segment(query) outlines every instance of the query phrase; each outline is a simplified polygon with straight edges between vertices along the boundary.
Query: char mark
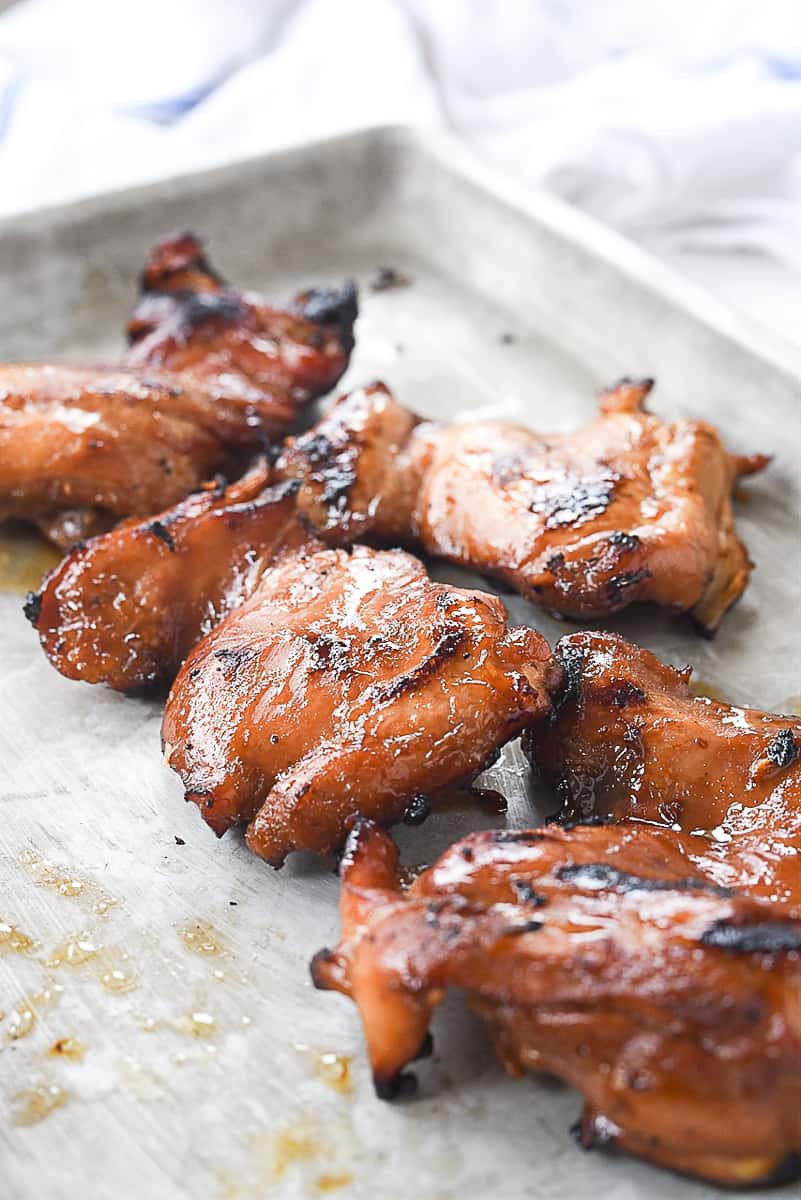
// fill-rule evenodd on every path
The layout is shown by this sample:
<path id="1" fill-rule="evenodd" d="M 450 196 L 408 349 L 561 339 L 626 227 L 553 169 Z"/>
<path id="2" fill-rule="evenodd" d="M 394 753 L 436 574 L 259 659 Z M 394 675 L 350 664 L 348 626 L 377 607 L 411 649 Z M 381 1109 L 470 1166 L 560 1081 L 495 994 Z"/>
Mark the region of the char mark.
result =
<path id="1" fill-rule="evenodd" d="M 527 880 L 521 879 L 513 879 L 511 882 L 517 898 L 520 903 L 532 904 L 536 907 L 544 907 L 547 903 L 547 898 L 544 894 L 537 892 Z"/>
<path id="2" fill-rule="evenodd" d="M 777 919 L 743 924 L 737 924 L 725 919 L 720 919 L 702 933 L 700 940 L 704 945 L 735 953 L 765 953 L 772 954 L 794 951 L 801 951 L 801 922 Z"/>
<path id="3" fill-rule="evenodd" d="M 651 573 L 646 567 L 630 572 L 623 572 L 610 578 L 606 586 L 606 590 L 613 602 L 623 593 L 645 581 L 651 577 Z"/>
<path id="4" fill-rule="evenodd" d="M 491 832 L 491 840 L 496 843 L 513 843 L 534 844 L 543 839 L 544 834 L 538 830 L 507 830 L 496 830 Z"/>
<path id="5" fill-rule="evenodd" d="M 238 670 L 243 664 L 253 657 L 255 652 L 252 648 L 244 647 L 233 647 L 229 648 L 221 648 L 214 651 L 214 657 L 220 661 L 224 671 L 227 673 L 232 673 Z"/>
<path id="6" fill-rule="evenodd" d="M 373 694 L 377 702 L 387 702 L 416 689 L 437 672 L 455 654 L 465 635 L 464 629 L 458 625 L 446 628 L 431 652 L 411 670 L 384 684 L 377 685 Z"/>
<path id="7" fill-rule="evenodd" d="M 353 328 L 358 315 L 358 293 L 354 280 L 346 280 L 342 287 L 322 286 L 311 288 L 296 299 L 296 311 L 304 318 L 315 324 L 332 325 L 336 327 L 344 348 L 349 351 L 354 345 Z"/>
<path id="8" fill-rule="evenodd" d="M 615 488 L 620 478 L 617 474 L 609 472 L 595 476 L 580 476 L 567 471 L 562 477 L 534 487 L 534 493 L 529 505 L 529 510 L 544 516 L 546 529 L 580 525 L 603 514 L 611 502 Z"/>
<path id="9" fill-rule="evenodd" d="M 568 641 L 564 640 L 557 644 L 555 651 L 556 662 L 563 668 L 563 683 L 560 691 L 554 698 L 554 710 L 558 711 L 563 705 L 569 702 L 580 702 L 582 690 L 582 680 L 584 656 L 582 649 Z"/>
<path id="10" fill-rule="evenodd" d="M 605 862 L 581 864 L 571 864 L 559 868 L 555 873 L 557 879 L 583 889 L 595 891 L 612 890 L 619 892 L 701 892 L 729 898 L 735 894 L 731 889 L 717 885 L 703 879 L 692 877 L 674 880 L 657 879 L 638 876 L 618 869 Z"/>
<path id="11" fill-rule="evenodd" d="M 165 523 L 157 519 L 147 524 L 146 530 L 166 545 L 171 552 L 176 552 L 176 546 L 173 538 Z"/>
<path id="12" fill-rule="evenodd" d="M 766 749 L 765 753 L 767 758 L 781 770 L 792 765 L 799 756 L 800 748 L 791 728 L 788 727 L 779 731 Z"/>
<path id="13" fill-rule="evenodd" d="M 226 324 L 237 324 L 248 316 L 248 309 L 241 299 L 235 295 L 223 292 L 188 292 L 178 294 L 182 324 L 193 330 L 207 321 L 213 320 Z"/>
<path id="14" fill-rule="evenodd" d="M 29 591 L 26 596 L 23 606 L 23 612 L 28 621 L 36 628 L 41 613 L 42 601 L 42 596 L 40 592 Z"/>

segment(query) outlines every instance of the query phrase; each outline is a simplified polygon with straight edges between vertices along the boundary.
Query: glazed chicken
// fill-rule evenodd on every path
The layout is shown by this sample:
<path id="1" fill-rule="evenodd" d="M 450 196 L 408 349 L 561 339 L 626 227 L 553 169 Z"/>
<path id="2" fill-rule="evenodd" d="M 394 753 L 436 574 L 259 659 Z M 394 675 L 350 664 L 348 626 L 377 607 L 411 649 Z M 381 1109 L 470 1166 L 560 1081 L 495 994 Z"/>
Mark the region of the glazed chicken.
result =
<path id="1" fill-rule="evenodd" d="M 366 821 L 352 833 L 342 864 L 342 939 L 336 951 L 322 951 L 313 962 L 314 983 L 349 995 L 359 1006 L 379 1096 L 392 1096 L 408 1081 L 402 1070 L 426 1045 L 430 1016 L 450 986 L 462 988 L 485 1023 L 508 1072 L 546 1071 L 575 1085 L 587 1102 L 577 1132 L 583 1146 L 604 1145 L 728 1186 L 764 1183 L 798 1172 L 801 1131 L 801 722 L 689 697 L 687 672 L 672 671 L 649 654 L 607 634 L 585 634 L 562 639 L 557 651 L 567 682 L 556 720 L 527 735 L 530 749 L 565 801 L 567 815 L 620 823 L 481 832 L 461 840 L 405 889 L 396 849 L 387 835 Z"/>
<path id="2" fill-rule="evenodd" d="M 391 824 L 420 805 L 420 792 L 433 795 L 452 784 L 472 779 L 498 748 L 550 711 L 550 693 L 561 678 L 546 642 L 531 628 L 507 628 L 505 610 L 497 597 L 431 582 L 420 562 L 402 551 L 328 550 L 284 562 L 267 572 L 254 596 L 207 634 L 186 660 L 168 698 L 162 729 L 166 761 L 181 777 L 187 794 L 217 834 L 246 821 L 249 848 L 277 867 L 292 850 L 336 851 L 360 814 Z"/>
<path id="3" fill-rule="evenodd" d="M 631 819 L 667 827 L 689 863 L 713 882 L 787 909 L 801 919 L 801 719 L 737 707 L 690 694 L 690 668 L 679 671 L 660 662 L 654 655 L 612 634 L 578 633 L 561 639 L 555 652 L 569 682 L 556 719 L 545 735 L 527 734 L 526 749 L 562 801 L 561 819 L 565 822 Z"/>
<path id="4" fill-rule="evenodd" d="M 78 366 L 66 364 L 12 364 L 0 367 L 0 519 L 12 517 L 35 521 L 49 538 L 65 548 L 127 516 L 153 514 L 176 503 L 218 471 L 240 472 L 245 458 L 274 435 L 284 432 L 309 400 L 331 389 L 346 368 L 353 343 L 356 298 L 353 286 L 301 293 L 287 311 L 270 307 L 259 297 L 230 289 L 208 266 L 197 239 L 187 235 L 157 244 L 144 271 L 142 296 L 130 325 L 132 345 L 120 366 Z"/>
<path id="5" fill-rule="evenodd" d="M 46 578 L 39 593 L 29 595 L 25 610 L 51 663 L 66 677 L 91 683 L 104 682 L 119 691 L 138 691 L 170 684 L 187 654 L 203 635 L 254 593 L 266 568 L 290 554 L 308 552 L 322 545 L 307 528 L 295 505 L 296 486 L 290 482 L 268 487 L 269 468 L 263 457 L 239 480 L 226 488 L 222 480 L 208 485 L 160 515 L 140 521 L 133 518 L 77 547 Z"/>
<path id="6" fill-rule="evenodd" d="M 751 563 L 734 527 L 730 495 L 738 478 L 763 469 L 766 457 L 728 455 L 715 428 L 704 422 L 683 420 L 668 424 L 643 409 L 653 382 L 624 380 L 601 396 L 599 415 L 591 425 L 572 433 L 546 436 L 499 420 L 446 424 L 422 421 L 395 401 L 381 383 L 343 398 L 311 431 L 289 442 L 277 465 L 278 474 L 304 481 L 299 500 L 316 526 L 329 538 L 369 537 L 381 543 L 402 542 L 497 578 L 549 610 L 576 618 L 597 619 L 642 600 L 690 613 L 700 628 L 711 633 L 746 585 Z"/>

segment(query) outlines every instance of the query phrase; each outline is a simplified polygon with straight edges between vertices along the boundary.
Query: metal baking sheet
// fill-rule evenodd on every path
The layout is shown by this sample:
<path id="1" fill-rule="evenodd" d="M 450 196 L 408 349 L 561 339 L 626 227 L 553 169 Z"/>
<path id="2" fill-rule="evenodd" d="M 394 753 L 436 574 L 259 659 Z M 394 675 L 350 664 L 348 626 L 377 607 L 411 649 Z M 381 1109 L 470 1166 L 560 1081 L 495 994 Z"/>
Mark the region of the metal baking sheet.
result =
<path id="1" fill-rule="evenodd" d="M 343 998 L 314 992 L 307 977 L 310 954 L 337 937 L 337 885 L 329 862 L 296 857 L 278 874 L 251 856 L 235 834 L 216 842 L 159 758 L 159 705 L 64 681 L 46 662 L 12 592 L 0 596 L 0 1026 L 0 1193 L 7 1200 L 184 1200 L 248 1200 L 268 1196 L 449 1197 L 710 1197 L 724 1194 L 627 1159 L 581 1153 L 567 1133 L 581 1106 L 576 1092 L 548 1081 L 505 1079 L 479 1026 L 453 996 L 435 1018 L 436 1055 L 418 1068 L 419 1098 L 405 1105 L 381 1105 L 372 1094 L 356 1010 Z M 675 663 L 693 662 L 704 686 L 726 697 L 784 711 L 799 704 L 801 544 L 798 540 L 801 356 L 777 347 L 616 236 L 553 201 L 509 187 L 440 138 L 390 130 L 365 133 L 4 223 L 0 228 L 0 354 L 6 359 L 45 356 L 96 358 L 117 353 L 144 251 L 163 232 L 188 226 L 208 237 L 212 258 L 230 278 L 283 298 L 302 284 L 354 275 L 363 287 L 358 346 L 345 385 L 383 377 L 407 405 L 436 417 L 498 412 L 543 429 L 570 429 L 593 416 L 595 389 L 624 373 L 657 376 L 654 408 L 667 416 L 692 413 L 718 422 L 733 450 L 773 452 L 771 469 L 748 485 L 737 519 L 758 567 L 749 588 L 712 643 L 653 611 L 623 615 L 613 626 Z M 544 808 L 513 745 L 489 776 L 511 801 L 506 818 L 453 809 L 399 835 L 407 862 L 428 861 L 449 842 L 477 825 L 538 823 Z M 556 637 L 570 628 L 507 596 L 512 617 Z M 380 266 L 394 266 L 411 279 L 406 288 L 374 293 L 368 284 Z"/>

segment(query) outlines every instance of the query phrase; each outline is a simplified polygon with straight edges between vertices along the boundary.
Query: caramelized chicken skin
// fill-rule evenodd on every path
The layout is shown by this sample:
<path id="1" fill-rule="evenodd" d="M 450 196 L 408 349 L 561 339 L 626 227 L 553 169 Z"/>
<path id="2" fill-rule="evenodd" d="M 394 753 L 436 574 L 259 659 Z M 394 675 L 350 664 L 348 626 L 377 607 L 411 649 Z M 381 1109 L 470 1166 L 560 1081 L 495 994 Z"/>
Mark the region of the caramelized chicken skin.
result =
<path id="1" fill-rule="evenodd" d="M 288 554 L 315 549 L 321 545 L 297 513 L 293 483 L 269 485 L 269 468 L 262 458 L 238 481 L 226 488 L 223 481 L 210 484 L 154 518 L 127 520 L 111 531 L 75 547 L 45 580 L 39 594 L 29 596 L 25 612 L 39 633 L 43 649 L 54 666 L 66 677 L 93 683 L 103 682 L 120 691 L 131 691 L 171 682 L 186 655 L 201 637 L 254 593 L 266 568 Z"/>
<path id="2" fill-rule="evenodd" d="M 271 308 L 258 298 L 226 287 L 207 265 L 196 240 L 188 235 L 158 244 L 143 275 L 144 294 L 131 325 L 133 343 L 120 366 L 77 366 L 65 364 L 12 364 L 0 367 L 0 516 L 34 520 L 47 535 L 65 548 L 127 516 L 151 514 L 173 505 L 217 471 L 240 470 L 242 456 L 286 429 L 309 400 L 332 387 L 345 369 L 353 343 L 356 297 L 351 284 L 341 290 L 319 289 L 298 295 L 289 312 Z"/>
<path id="3" fill-rule="evenodd" d="M 312 431 L 289 443 L 277 465 L 280 473 L 305 481 L 301 498 L 318 526 L 333 534 L 369 536 L 384 542 L 403 542 L 499 578 L 546 609 L 577 618 L 599 618 L 639 600 L 691 613 L 700 627 L 711 633 L 746 585 L 751 564 L 734 528 L 730 494 L 737 479 L 765 467 L 765 456 L 740 457 L 726 453 L 716 428 L 704 422 L 683 420 L 668 424 L 643 408 L 652 381 L 623 381 L 601 397 L 599 417 L 584 429 L 548 437 L 502 421 L 466 421 L 449 425 L 422 421 L 396 403 L 381 384 L 343 398 Z"/>
<path id="4" fill-rule="evenodd" d="M 183 382 L 203 389 L 213 407 L 215 424 L 225 441 L 251 448 L 265 437 L 283 433 L 309 401 L 331 389 L 345 370 L 354 344 L 353 330 L 358 311 L 355 286 L 349 281 L 341 288 L 317 287 L 298 294 L 285 310 L 270 305 L 258 294 L 234 290 L 209 265 L 200 242 L 190 233 L 162 240 L 152 250 L 142 276 L 142 294 L 128 327 L 130 347 L 124 359 L 128 365 L 178 373 Z"/>
<path id="5" fill-rule="evenodd" d="M 749 897 L 711 884 L 683 858 L 664 831 L 635 826 L 481 832 L 459 841 L 404 891 L 394 846 L 388 835 L 367 821 L 352 832 L 342 864 L 342 939 L 336 951 L 322 951 L 313 962 L 314 983 L 349 995 L 359 1006 L 379 1096 L 393 1096 L 406 1081 L 401 1070 L 425 1048 L 430 1015 L 450 987 L 460 987 L 486 1023 L 500 1058 L 511 1075 L 540 1070 L 563 1078 L 581 1091 L 587 1103 L 579 1130 L 583 1145 L 603 1144 L 715 1182 L 743 1185 L 775 1180 L 791 1168 L 801 1145 L 801 921 Z"/>
<path id="6" fill-rule="evenodd" d="M 391 1091 L 423 1042 L 432 1010 L 450 986 L 463 987 L 487 1024 L 501 1059 L 513 1075 L 528 1069 L 553 1073 L 577 1086 L 587 1101 L 579 1135 L 586 1146 L 607 1142 L 648 1160 L 730 1185 L 771 1180 L 801 1148 L 801 721 L 690 697 L 688 677 L 612 634 L 586 633 L 562 638 L 556 650 L 566 681 L 553 721 L 525 734 L 529 751 L 562 798 L 565 818 L 617 823 L 476 834 L 456 844 L 404 892 L 399 882 L 396 851 L 386 836 L 366 825 L 355 835 L 343 860 L 342 939 L 339 948 L 315 959 L 314 981 L 352 996 L 359 1007 L 380 1092 Z"/>
<path id="7" fill-rule="evenodd" d="M 168 699 L 162 727 L 166 758 L 216 833 L 246 821 L 249 847 L 277 867 L 293 849 L 331 852 L 340 846 L 355 819 L 364 813 L 386 824 L 400 819 L 417 792 L 432 793 L 479 773 L 495 750 L 550 710 L 550 692 L 559 678 L 546 642 L 532 629 L 507 629 L 505 609 L 496 597 L 431 582 L 420 562 L 405 553 L 357 547 L 352 551 L 325 550 L 303 560 L 290 560 L 268 571 L 255 595 L 202 640 L 183 665 Z"/>
<path id="8" fill-rule="evenodd" d="M 653 654 L 610 633 L 579 633 L 561 639 L 555 651 L 570 683 L 554 723 L 541 736 L 536 730 L 527 735 L 527 748 L 562 801 L 562 818 L 571 821 L 631 818 L 684 831 L 676 841 L 688 861 L 712 881 L 801 914 L 801 719 L 726 704 L 689 694 L 690 668 L 679 671 L 660 662 Z"/>

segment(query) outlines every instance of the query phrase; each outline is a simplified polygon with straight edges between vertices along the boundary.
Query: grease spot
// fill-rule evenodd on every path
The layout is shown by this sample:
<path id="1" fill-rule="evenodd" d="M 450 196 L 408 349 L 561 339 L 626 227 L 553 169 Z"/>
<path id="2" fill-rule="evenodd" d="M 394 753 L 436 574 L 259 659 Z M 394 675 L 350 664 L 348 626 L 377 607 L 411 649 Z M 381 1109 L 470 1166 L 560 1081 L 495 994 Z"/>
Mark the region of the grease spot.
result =
<path id="1" fill-rule="evenodd" d="M 71 1095 L 69 1091 L 56 1084 L 42 1084 L 19 1092 L 12 1098 L 12 1121 L 18 1125 L 29 1125 L 41 1122 L 53 1112 L 67 1103 Z"/>

